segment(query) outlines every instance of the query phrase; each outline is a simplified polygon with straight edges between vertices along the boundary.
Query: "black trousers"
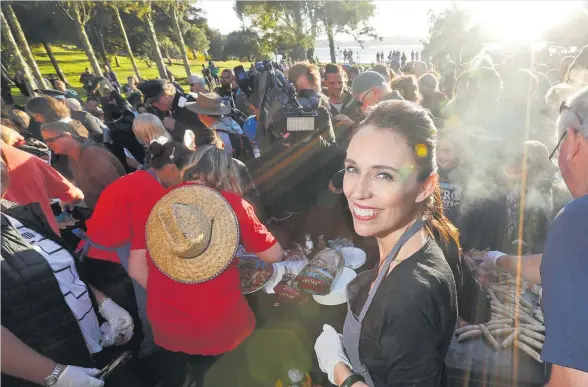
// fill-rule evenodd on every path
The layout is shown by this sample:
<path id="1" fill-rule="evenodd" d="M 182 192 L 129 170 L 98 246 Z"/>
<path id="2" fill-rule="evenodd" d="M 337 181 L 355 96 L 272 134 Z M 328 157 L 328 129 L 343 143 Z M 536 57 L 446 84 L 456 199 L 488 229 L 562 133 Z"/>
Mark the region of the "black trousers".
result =
<path id="1" fill-rule="evenodd" d="M 161 381 L 161 387 L 207 387 L 211 384 L 206 382 L 206 374 L 208 370 L 221 356 L 213 356 L 191 355 L 185 353 L 162 350 L 151 356 L 150 362 L 157 368 L 158 379 Z"/>

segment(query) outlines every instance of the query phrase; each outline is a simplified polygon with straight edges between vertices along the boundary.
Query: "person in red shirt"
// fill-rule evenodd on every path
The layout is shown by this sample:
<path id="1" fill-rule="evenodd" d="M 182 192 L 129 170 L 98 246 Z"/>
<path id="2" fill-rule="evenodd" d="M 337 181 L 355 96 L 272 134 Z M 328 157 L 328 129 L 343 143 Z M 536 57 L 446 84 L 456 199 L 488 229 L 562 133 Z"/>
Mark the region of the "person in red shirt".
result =
<path id="1" fill-rule="evenodd" d="M 148 353 L 152 348 L 152 340 L 145 312 L 145 289 L 147 285 L 147 266 L 145 236 L 145 225 L 150 212 L 157 201 L 164 196 L 170 187 L 181 183 L 181 171 L 189 162 L 193 153 L 182 144 L 163 139 L 161 143 L 154 140 L 148 147 L 146 156 L 149 160 L 150 169 L 135 172 L 117 179 L 102 191 L 91 218 L 86 221 L 86 239 L 80 243 L 79 248 L 86 248 L 86 255 L 90 258 L 118 263 L 122 264 L 135 281 L 135 295 L 145 335 L 141 348 L 141 353 Z"/>
<path id="2" fill-rule="evenodd" d="M 9 170 L 12 182 L 6 194 L 6 199 L 13 202 L 23 205 L 35 202 L 39 203 L 51 227 L 56 234 L 60 235 L 59 227 L 50 205 L 50 200 L 56 198 L 60 199 L 60 206 L 64 208 L 83 200 L 84 196 L 82 192 L 54 169 L 42 160 L 23 151 L 15 148 L 1 141 L 1 155 Z"/>
<path id="3" fill-rule="evenodd" d="M 164 386 L 180 386 L 186 379 L 198 386 L 202 383 L 206 370 L 217 357 L 238 347 L 255 329 L 255 318 L 241 290 L 240 279 L 236 260 L 232 261 L 226 269 L 210 279 L 200 283 L 185 283 L 174 279 L 160 270 L 151 258 L 148 262 L 147 309 L 156 344 L 162 347 L 167 358 L 161 362 L 168 368 L 163 382 Z M 241 245 L 246 251 L 254 253 L 262 260 L 269 263 L 280 262 L 283 257 L 283 250 L 275 238 L 258 219 L 251 205 L 241 198 L 243 190 L 240 182 L 238 168 L 234 162 L 224 151 L 213 146 L 202 146 L 196 151 L 193 162 L 183 172 L 184 185 L 203 184 L 219 192 L 229 204 L 237 218 Z M 207 246 L 212 246 L 220 241 L 211 240 Z"/>

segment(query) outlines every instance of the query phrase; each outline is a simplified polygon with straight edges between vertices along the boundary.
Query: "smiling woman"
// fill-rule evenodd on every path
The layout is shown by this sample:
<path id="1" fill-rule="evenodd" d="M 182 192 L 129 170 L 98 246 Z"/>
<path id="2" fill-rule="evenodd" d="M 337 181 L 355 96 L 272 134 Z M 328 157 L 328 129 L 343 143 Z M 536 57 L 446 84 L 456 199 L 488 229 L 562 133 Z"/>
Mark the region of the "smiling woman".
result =
<path id="1" fill-rule="evenodd" d="M 457 317 L 457 303 L 456 286 L 452 271 L 435 239 L 436 234 L 459 245 L 457 230 L 443 215 L 438 180 L 435 152 L 436 129 L 427 111 L 415 104 L 407 101 L 385 101 L 375 106 L 353 135 L 347 153 L 343 188 L 352 214 L 355 231 L 363 237 L 376 237 L 381 261 L 375 269 L 358 275 L 348 286 L 348 310 L 343 331 L 343 349 L 333 328 L 326 326 L 315 346 L 321 368 L 329 374 L 329 379 L 337 385 L 371 386 L 414 385 L 438 386 L 442 384 L 444 359 L 451 340 Z M 352 383 L 362 379 L 366 384 Z"/>

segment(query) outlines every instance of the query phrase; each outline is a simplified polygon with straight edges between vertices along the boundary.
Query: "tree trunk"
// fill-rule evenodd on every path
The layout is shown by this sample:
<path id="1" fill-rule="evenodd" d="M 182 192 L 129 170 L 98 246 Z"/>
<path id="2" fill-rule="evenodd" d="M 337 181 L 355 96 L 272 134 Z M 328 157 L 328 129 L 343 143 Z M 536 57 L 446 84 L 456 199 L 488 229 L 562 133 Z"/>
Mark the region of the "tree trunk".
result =
<path id="1" fill-rule="evenodd" d="M 72 2 L 72 7 L 73 17 L 77 35 L 82 47 L 86 54 L 89 60 L 93 70 L 94 74 L 98 76 L 102 76 L 103 74 L 98 61 L 96 57 L 85 30 L 85 26 L 80 15 L 79 6 L 76 2 Z"/>
<path id="2" fill-rule="evenodd" d="M 114 57 L 115 63 L 117 68 L 120 68 L 120 65 L 119 60 L 117 55 L 115 52 Z"/>
<path id="3" fill-rule="evenodd" d="M 13 54 L 15 56 L 17 68 L 19 68 L 23 73 L 28 91 L 31 96 L 36 96 L 34 90 L 39 89 L 29 67 L 21 53 L 16 41 L 15 40 L 5 18 L 4 13 L 0 10 L 1 22 L 1 31 L 3 39 L 6 43 L 8 48 Z"/>
<path id="4" fill-rule="evenodd" d="M 52 48 L 49 42 L 45 41 L 43 41 L 43 45 L 48 56 L 54 68 L 59 79 L 65 83 L 69 87 L 70 85 L 62 71 L 56 59 L 52 50 Z"/>
<path id="5" fill-rule="evenodd" d="M 98 26 L 94 26 L 98 40 L 100 47 L 101 56 L 102 56 L 104 63 L 110 65 L 104 43 L 103 35 L 101 30 Z"/>
<path id="6" fill-rule="evenodd" d="M 175 30 L 179 44 L 180 51 L 182 56 L 186 73 L 188 77 L 191 76 L 190 64 L 186 50 L 184 41 L 182 33 L 180 27 L 179 22 L 176 5 L 172 3 L 171 8 L 173 21 Z"/>
<path id="7" fill-rule="evenodd" d="M 331 62 L 333 63 L 337 63 L 335 48 L 334 40 L 333 27 L 331 23 L 327 22 L 326 24 L 325 22 L 327 32 Z"/>
<path id="8" fill-rule="evenodd" d="M 302 7 L 297 7 L 294 13 L 295 33 L 298 46 L 295 50 L 297 60 L 304 60 L 306 52 L 302 42 L 303 38 L 304 40 L 303 26 L 302 11 Z"/>
<path id="9" fill-rule="evenodd" d="M 315 43 L 317 34 L 318 22 L 318 18 L 316 14 L 316 11 L 313 11 L 311 15 L 311 46 L 307 49 L 307 53 L 306 53 L 308 61 L 314 61 L 315 49 Z"/>
<path id="10" fill-rule="evenodd" d="M 158 70 L 160 79 L 167 79 L 167 74 L 165 66 L 158 42 L 152 19 L 152 11 L 150 10 L 146 14 L 146 21 L 148 28 L 148 33 L 151 39 L 154 59 L 156 63 Z"/>
<path id="11" fill-rule="evenodd" d="M 26 60 L 35 79 L 40 87 L 47 88 L 48 86 L 45 81 L 35 60 L 20 24 L 10 4 L 7 4 L 4 9 L 6 19 L 14 34 L 13 35 L 21 50 L 21 53 Z"/>
<path id="12" fill-rule="evenodd" d="M 139 70 L 134 57 L 132 51 L 124 26 L 123 22 L 120 15 L 120 12 L 116 4 L 113 8 L 119 28 L 121 31 L 126 48 L 128 55 L 136 75 L 139 80 L 141 78 Z"/>

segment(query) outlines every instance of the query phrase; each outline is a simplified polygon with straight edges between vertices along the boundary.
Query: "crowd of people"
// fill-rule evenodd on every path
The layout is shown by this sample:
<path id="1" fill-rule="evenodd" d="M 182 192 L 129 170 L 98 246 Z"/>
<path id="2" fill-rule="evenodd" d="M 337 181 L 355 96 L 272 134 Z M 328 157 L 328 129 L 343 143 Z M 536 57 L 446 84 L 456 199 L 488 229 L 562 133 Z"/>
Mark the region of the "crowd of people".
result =
<path id="1" fill-rule="evenodd" d="M 87 94 L 84 98 L 60 80 L 19 106 L 2 96 L 2 383 L 8 386 L 103 386 L 98 370 L 127 350 L 136 356 L 106 379 L 107 386 L 239 386 L 239 381 L 211 382 L 207 375 L 217 360 L 242 345 L 256 328 L 255 317 L 242 291 L 234 255 L 240 245 L 267 263 L 275 263 L 309 231 L 333 239 L 344 234 L 369 253 L 369 268 L 348 286 L 348 312 L 341 332 L 326 324 L 314 347 L 320 368 L 335 386 L 441 386 L 445 381 L 444 362 L 458 317 L 476 324 L 490 319 L 490 302 L 459 252 L 473 249 L 490 250 L 485 263 L 515 272 L 520 263 L 522 276 L 542 285 L 546 332 L 542 359 L 552 365 L 550 386 L 588 386 L 587 315 L 580 299 L 586 294 L 588 206 L 588 45 L 573 56 L 549 55 L 539 63 L 519 52 L 504 56 L 484 51 L 466 63 L 419 61 L 419 52 L 391 52 L 386 61 L 382 52 L 374 66 L 298 63 L 278 66 L 297 89 L 298 98 L 319 97 L 315 129 L 309 136 L 260 126 L 262 106 L 240 88 L 233 70 L 202 65 L 202 76 L 191 75 L 183 86 L 169 73 L 167 79 L 141 80 L 130 76 L 123 85 L 107 63 L 101 78 L 87 70 L 79 77 Z M 346 50 L 345 62 L 353 62 L 353 52 Z"/>

